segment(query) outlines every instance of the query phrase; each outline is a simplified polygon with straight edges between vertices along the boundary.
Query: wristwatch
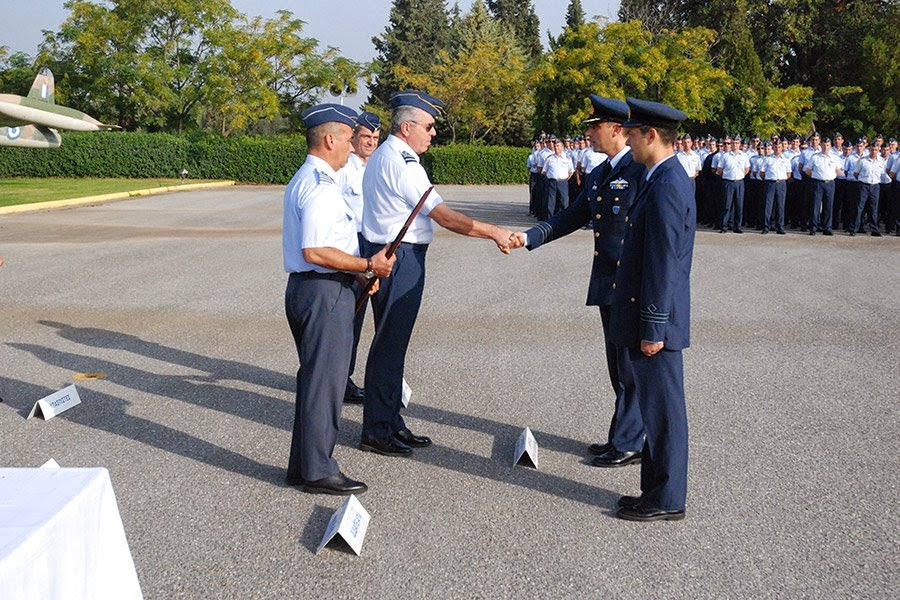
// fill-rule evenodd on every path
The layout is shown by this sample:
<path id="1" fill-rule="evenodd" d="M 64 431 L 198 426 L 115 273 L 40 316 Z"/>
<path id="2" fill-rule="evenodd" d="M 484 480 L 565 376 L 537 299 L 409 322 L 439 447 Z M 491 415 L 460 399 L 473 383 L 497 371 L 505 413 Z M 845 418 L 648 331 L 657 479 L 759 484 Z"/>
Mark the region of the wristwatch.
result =
<path id="1" fill-rule="evenodd" d="M 367 258 L 367 264 L 365 272 L 363 273 L 364 277 L 368 280 L 375 278 L 376 274 L 372 268 L 372 263 L 371 258 Z"/>

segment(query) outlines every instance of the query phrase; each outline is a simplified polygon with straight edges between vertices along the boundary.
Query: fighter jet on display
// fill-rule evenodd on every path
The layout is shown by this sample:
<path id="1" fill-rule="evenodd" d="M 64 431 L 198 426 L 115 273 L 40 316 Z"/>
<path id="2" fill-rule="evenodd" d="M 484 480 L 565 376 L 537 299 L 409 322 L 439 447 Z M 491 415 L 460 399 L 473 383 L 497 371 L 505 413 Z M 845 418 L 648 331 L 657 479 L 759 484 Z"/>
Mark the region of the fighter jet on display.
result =
<path id="1" fill-rule="evenodd" d="M 103 124 L 82 112 L 63 106 L 59 106 L 54 103 L 54 77 L 49 69 L 44 68 L 37 74 L 27 97 L 10 94 L 0 94 L 0 145 L 39 148 L 54 148 L 60 146 L 61 140 L 58 130 L 93 131 L 114 129 L 119 127 Z"/>

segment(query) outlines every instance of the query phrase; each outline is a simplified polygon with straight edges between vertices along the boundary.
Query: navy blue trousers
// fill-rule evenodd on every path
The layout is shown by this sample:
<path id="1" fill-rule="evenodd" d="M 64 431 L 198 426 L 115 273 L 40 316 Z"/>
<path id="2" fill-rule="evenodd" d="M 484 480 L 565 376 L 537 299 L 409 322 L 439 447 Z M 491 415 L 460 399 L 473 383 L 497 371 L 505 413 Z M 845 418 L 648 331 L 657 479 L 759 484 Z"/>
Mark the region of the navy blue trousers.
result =
<path id="1" fill-rule="evenodd" d="M 375 324 L 375 333 L 367 359 L 364 388 L 365 393 L 362 438 L 385 438 L 406 427 L 400 412 L 402 405 L 402 384 L 407 350 L 421 303 L 425 280 L 425 258 L 428 244 L 412 244 L 402 243 L 395 252 L 396 260 L 390 277 L 380 279 L 380 289 L 371 299 Z M 371 256 L 380 251 L 383 245 L 370 243 L 366 239 L 363 250 L 364 256 Z"/>
<path id="2" fill-rule="evenodd" d="M 544 175 L 540 174 L 536 192 L 538 194 L 537 207 L 537 211 L 536 215 L 538 219 L 542 221 L 549 218 L 547 202 L 548 198 L 549 182 L 548 178 Z"/>
<path id="3" fill-rule="evenodd" d="M 608 334 L 610 314 L 610 306 L 599 307 L 603 329 L 608 370 L 611 384 L 616 396 L 614 413 L 611 419 L 607 440 L 617 451 L 628 452 L 640 451 L 644 444 L 644 429 L 639 405 L 635 395 L 634 387 L 626 388 L 619 374 L 620 364 L 628 361 L 627 350 L 618 347 L 610 341 Z"/>
<path id="4" fill-rule="evenodd" d="M 861 224 L 862 217 L 868 202 L 870 209 L 868 226 L 870 232 L 875 232 L 879 231 L 878 219 L 879 211 L 878 211 L 880 192 L 880 184 L 867 184 L 860 182 L 858 185 L 859 192 L 855 215 L 854 223 L 852 227 L 852 232 L 857 232 Z"/>
<path id="5" fill-rule="evenodd" d="M 338 465 L 332 455 L 336 442 L 353 341 L 352 325 L 355 300 L 352 275 L 345 273 L 323 274 L 311 273 L 290 273 L 285 294 L 286 315 L 295 343 L 301 367 L 297 375 L 295 415 L 287 477 L 293 479 L 317 480 L 339 474 Z"/>
<path id="6" fill-rule="evenodd" d="M 787 188 L 787 181 L 766 180 L 764 184 L 765 186 L 765 209 L 763 226 L 765 230 L 772 230 L 783 231 L 785 220 L 785 204 Z M 774 216 L 773 220 L 773 208 L 775 209 Z"/>
<path id="7" fill-rule="evenodd" d="M 827 181 L 812 179 L 812 193 L 811 208 L 809 224 L 810 231 L 815 232 L 818 227 L 823 231 L 828 232 L 832 231 L 832 224 L 833 206 L 835 191 L 835 180 Z"/>
<path id="8" fill-rule="evenodd" d="M 737 231 L 742 230 L 743 216 L 744 194 L 744 180 L 723 180 L 723 187 L 724 193 L 721 229 L 727 229 L 732 221 L 732 230 Z"/>
<path id="9" fill-rule="evenodd" d="M 650 507 L 674 511 L 684 510 L 686 501 L 688 450 L 688 431 L 683 379 L 683 367 L 682 350 L 663 350 L 652 357 L 647 357 L 637 348 L 627 348 L 628 360 L 621 365 L 620 374 L 626 390 L 633 387 L 639 404 L 646 436 L 642 452 L 641 473 L 641 500 Z"/>
<path id="10" fill-rule="evenodd" d="M 569 198 L 569 187 L 568 180 L 556 180 L 548 179 L 547 204 L 547 217 L 554 215 L 568 206 Z"/>

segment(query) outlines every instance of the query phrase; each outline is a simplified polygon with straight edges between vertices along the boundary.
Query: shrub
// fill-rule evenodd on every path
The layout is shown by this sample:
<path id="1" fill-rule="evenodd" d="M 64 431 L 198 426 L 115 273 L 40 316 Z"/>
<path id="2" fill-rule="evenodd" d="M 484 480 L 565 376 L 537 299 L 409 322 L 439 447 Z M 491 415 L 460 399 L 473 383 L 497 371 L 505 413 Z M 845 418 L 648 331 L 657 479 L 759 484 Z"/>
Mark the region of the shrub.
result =
<path id="1" fill-rule="evenodd" d="M 0 147 L 0 177 L 32 177 L 169 178 L 176 177 L 186 168 L 190 179 L 230 179 L 246 183 L 286 184 L 305 159 L 306 149 L 305 139 L 301 136 L 251 137 L 178 136 L 157 133 L 103 132 L 90 133 L 64 132 L 62 147 L 54 149 L 36 149 Z M 494 184 L 527 183 L 528 174 L 525 164 L 530 148 L 480 146 L 456 144 L 432 148 L 422 156 L 422 162 L 435 184 Z"/>

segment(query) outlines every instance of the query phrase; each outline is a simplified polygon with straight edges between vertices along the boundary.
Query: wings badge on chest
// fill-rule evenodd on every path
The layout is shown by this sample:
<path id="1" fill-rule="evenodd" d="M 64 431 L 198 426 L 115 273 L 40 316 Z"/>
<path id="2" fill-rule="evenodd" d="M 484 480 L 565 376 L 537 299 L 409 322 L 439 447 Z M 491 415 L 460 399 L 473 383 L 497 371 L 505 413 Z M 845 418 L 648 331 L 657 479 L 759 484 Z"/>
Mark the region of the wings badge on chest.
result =
<path id="1" fill-rule="evenodd" d="M 624 190 L 628 188 L 630 184 L 625 180 L 620 178 L 610 182 L 609 186 L 611 190 Z"/>

